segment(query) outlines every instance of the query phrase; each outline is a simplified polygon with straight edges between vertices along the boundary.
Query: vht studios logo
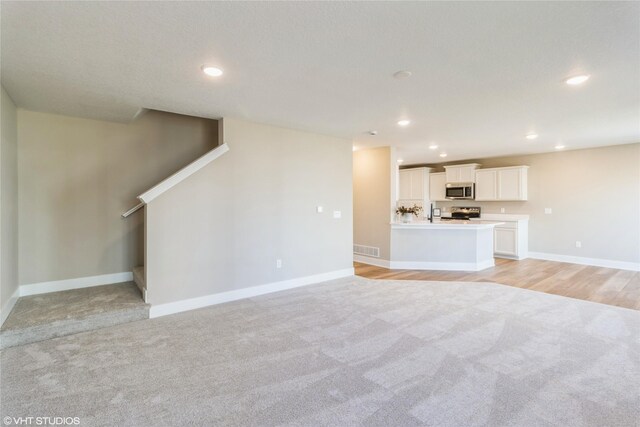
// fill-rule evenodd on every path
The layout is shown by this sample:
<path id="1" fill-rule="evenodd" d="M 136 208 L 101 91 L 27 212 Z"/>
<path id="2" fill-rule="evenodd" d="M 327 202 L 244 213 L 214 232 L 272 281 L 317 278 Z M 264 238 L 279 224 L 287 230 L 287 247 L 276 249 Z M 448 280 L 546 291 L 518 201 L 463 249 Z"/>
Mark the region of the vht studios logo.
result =
<path id="1" fill-rule="evenodd" d="M 68 425 L 80 425 L 80 421 L 79 417 L 52 417 L 42 416 L 22 417 L 18 417 L 4 416 L 3 421 L 4 425 L 32 425 L 45 426 Z"/>

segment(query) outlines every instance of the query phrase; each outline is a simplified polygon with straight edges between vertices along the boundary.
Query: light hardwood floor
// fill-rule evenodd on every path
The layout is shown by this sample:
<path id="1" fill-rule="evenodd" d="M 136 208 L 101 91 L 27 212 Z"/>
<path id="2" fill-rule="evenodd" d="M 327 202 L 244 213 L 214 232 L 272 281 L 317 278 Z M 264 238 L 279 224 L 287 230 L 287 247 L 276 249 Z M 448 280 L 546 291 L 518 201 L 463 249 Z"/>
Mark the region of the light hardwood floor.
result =
<path id="1" fill-rule="evenodd" d="M 529 259 L 518 261 L 497 258 L 495 267 L 478 272 L 392 270 L 360 263 L 354 263 L 356 275 L 374 279 L 405 280 L 457 281 L 492 282 L 522 288 L 633 309 L 640 310 L 640 272 L 613 269 L 557 262 Z"/>

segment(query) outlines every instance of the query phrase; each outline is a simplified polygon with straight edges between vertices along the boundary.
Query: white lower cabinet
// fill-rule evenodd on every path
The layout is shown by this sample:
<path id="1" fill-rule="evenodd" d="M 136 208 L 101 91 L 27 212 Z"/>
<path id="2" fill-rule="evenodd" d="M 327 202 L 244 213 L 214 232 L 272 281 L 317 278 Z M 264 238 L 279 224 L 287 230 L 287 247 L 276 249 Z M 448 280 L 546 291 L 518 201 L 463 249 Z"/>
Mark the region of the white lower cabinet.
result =
<path id="1" fill-rule="evenodd" d="M 494 234 L 494 255 L 505 255 L 509 256 L 516 257 L 518 253 L 518 236 L 517 229 L 505 228 L 496 227 Z"/>
<path id="2" fill-rule="evenodd" d="M 528 220 L 520 220 L 518 221 L 505 221 L 504 224 L 497 225 L 494 229 L 494 256 L 501 258 L 520 259 L 528 258 Z"/>
<path id="3" fill-rule="evenodd" d="M 494 256 L 498 258 L 504 258 L 521 260 L 522 259 L 528 258 L 528 215 L 490 214 L 483 214 L 479 220 L 488 221 L 499 221 L 502 223 L 494 227 Z"/>

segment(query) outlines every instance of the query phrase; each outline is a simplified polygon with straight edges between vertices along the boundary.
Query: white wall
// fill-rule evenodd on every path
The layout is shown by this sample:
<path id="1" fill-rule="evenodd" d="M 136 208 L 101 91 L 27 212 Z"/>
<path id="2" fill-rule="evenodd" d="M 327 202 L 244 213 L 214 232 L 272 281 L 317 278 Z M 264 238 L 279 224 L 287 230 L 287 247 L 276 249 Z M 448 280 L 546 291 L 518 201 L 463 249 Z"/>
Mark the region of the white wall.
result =
<path id="1" fill-rule="evenodd" d="M 132 267 L 143 264 L 143 212 L 139 211 L 125 220 L 119 216 L 139 202 L 135 197 L 213 148 L 217 145 L 217 121 L 153 111 L 149 112 L 131 124 L 124 124 L 34 112 L 20 109 L 18 115 L 20 236 L 19 253 L 20 285 L 132 271 Z"/>
<path id="2" fill-rule="evenodd" d="M 238 120 L 225 118 L 224 135 L 230 151 L 198 172 L 149 203 L 146 208 L 146 273 L 148 301 L 154 305 L 168 303 L 266 284 L 343 270 L 352 269 L 352 161 L 350 141 Z M 334 219 L 331 213 L 340 209 L 343 218 Z M 282 259 L 282 269 L 276 269 L 276 259 Z M 316 213 L 317 205 L 323 206 L 324 213 Z"/>
<path id="3" fill-rule="evenodd" d="M 596 259 L 640 263 L 640 144 L 624 145 L 542 154 L 461 161 L 455 163 L 480 163 L 483 168 L 522 165 L 529 165 L 528 178 L 528 201 L 518 202 L 479 202 L 473 201 L 439 202 L 438 206 L 449 208 L 453 206 L 481 206 L 483 213 L 500 213 L 500 208 L 505 208 L 507 213 L 522 213 L 530 215 L 529 228 L 529 251 L 533 252 Z M 544 213 L 546 207 L 552 208 L 551 216 Z M 582 248 L 576 248 L 575 241 L 581 241 Z M 439 164 L 434 171 L 443 170 Z"/>
<path id="4" fill-rule="evenodd" d="M 17 146 L 17 116 L 16 107 L 4 88 L 1 88 L 1 103 L 0 107 L 1 127 L 0 160 L 0 288 L 0 309 L 2 310 L 0 322 L 6 317 L 13 301 L 11 299 L 18 287 L 18 179 Z"/>

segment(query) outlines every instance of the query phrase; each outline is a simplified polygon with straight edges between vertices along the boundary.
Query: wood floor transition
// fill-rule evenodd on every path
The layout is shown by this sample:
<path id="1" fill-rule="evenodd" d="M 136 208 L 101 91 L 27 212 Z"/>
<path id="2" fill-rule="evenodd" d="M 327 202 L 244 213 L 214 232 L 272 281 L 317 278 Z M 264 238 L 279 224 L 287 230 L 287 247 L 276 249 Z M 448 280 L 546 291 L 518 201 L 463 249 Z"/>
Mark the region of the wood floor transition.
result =
<path id="1" fill-rule="evenodd" d="M 354 263 L 356 275 L 374 279 L 405 280 L 460 281 L 491 282 L 585 300 L 633 309 L 640 310 L 640 272 L 531 259 L 516 261 L 496 258 L 496 267 L 477 272 L 398 270 L 392 270 L 360 263 Z"/>

